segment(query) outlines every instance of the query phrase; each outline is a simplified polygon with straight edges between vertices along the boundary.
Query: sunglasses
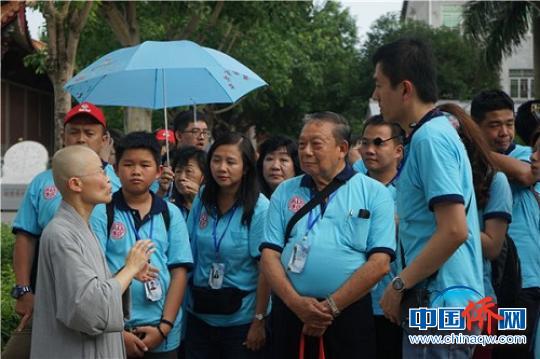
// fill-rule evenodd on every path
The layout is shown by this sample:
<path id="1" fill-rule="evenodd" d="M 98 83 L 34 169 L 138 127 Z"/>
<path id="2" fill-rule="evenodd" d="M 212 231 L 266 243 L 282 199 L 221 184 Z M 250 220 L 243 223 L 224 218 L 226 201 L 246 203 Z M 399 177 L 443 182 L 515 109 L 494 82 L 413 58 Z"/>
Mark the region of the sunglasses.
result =
<path id="1" fill-rule="evenodd" d="M 400 137 L 399 135 L 386 139 L 383 139 L 379 137 L 377 137 L 372 140 L 365 138 L 361 138 L 360 143 L 361 146 L 368 146 L 371 144 L 375 145 L 377 147 L 381 146 L 382 144 L 386 142 Z"/>

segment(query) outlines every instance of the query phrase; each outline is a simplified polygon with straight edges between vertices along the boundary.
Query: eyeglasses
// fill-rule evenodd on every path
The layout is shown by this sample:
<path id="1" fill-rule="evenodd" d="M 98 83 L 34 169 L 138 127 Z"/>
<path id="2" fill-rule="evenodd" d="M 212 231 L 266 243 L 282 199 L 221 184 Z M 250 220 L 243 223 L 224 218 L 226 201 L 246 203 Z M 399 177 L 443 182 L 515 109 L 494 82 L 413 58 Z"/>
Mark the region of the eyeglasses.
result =
<path id="1" fill-rule="evenodd" d="M 204 137 L 209 137 L 210 135 L 210 131 L 206 129 L 205 130 L 197 129 L 199 128 L 195 128 L 188 131 L 183 131 L 183 133 L 190 133 L 194 136 L 197 137 L 201 135 Z"/>
<path id="2" fill-rule="evenodd" d="M 379 137 L 377 137 L 372 140 L 365 138 L 361 138 L 360 143 L 361 146 L 369 146 L 371 143 L 377 147 L 381 146 L 384 143 L 393 139 L 395 139 L 400 137 L 399 135 L 386 139 L 383 140 L 383 139 Z"/>

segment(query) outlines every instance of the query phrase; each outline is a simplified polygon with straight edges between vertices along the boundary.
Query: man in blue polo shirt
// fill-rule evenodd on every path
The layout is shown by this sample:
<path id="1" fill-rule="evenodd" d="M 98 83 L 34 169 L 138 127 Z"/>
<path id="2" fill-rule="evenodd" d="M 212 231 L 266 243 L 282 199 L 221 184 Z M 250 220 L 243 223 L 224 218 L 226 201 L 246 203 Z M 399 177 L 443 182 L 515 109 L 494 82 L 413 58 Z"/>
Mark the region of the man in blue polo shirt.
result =
<path id="1" fill-rule="evenodd" d="M 532 335 L 538 319 L 540 307 L 540 207 L 535 197 L 533 186 L 538 185 L 531 169 L 530 158 L 532 151 L 531 147 L 514 144 L 515 128 L 514 103 L 507 94 L 499 90 L 483 91 L 473 99 L 471 105 L 471 115 L 478 124 L 492 151 L 492 159 L 497 167 L 506 174 L 510 183 L 513 198 L 512 215 L 512 221 L 509 226 L 508 233 L 515 243 L 520 260 L 522 276 L 522 290 L 518 296 L 517 307 L 527 307 L 527 328 L 524 334 L 528 337 L 527 344 L 532 343 Z M 496 349 L 503 357 L 532 357 L 531 345 L 514 345 Z"/>
<path id="2" fill-rule="evenodd" d="M 405 153 L 395 182 L 397 189 L 397 210 L 399 221 L 399 239 L 404 253 L 405 267 L 392 281 L 383 294 L 381 305 L 386 317 L 397 324 L 401 323 L 401 303 L 405 290 L 426 289 L 431 292 L 431 301 L 438 294 L 443 294 L 447 288 L 458 285 L 470 288 L 458 294 L 442 298 L 442 305 L 450 307 L 466 307 L 469 300 L 476 301 L 483 297 L 482 268 L 482 254 L 476 204 L 474 193 L 471 168 L 466 151 L 457 133 L 444 115 L 434 108 L 437 97 L 436 76 L 432 52 L 423 42 L 413 39 L 401 39 L 378 48 L 373 58 L 375 87 L 373 98 L 378 101 L 384 120 L 400 124 L 407 134 Z M 473 346 L 456 346 L 412 345 L 404 335 L 403 348 L 403 358 L 422 358 L 441 357 L 466 358 L 471 357 Z M 432 303 L 415 303 L 415 306 L 426 306 Z"/>
<path id="3" fill-rule="evenodd" d="M 13 263 L 16 281 L 16 285 L 12 291 L 12 295 L 17 301 L 14 309 L 22 318 L 18 327 L 7 344 L 2 356 L 8 358 L 13 357 L 22 358 L 29 357 L 31 331 L 27 324 L 32 317 L 35 282 L 38 254 L 39 238 L 43 230 L 53 217 L 61 203 L 61 196 L 54 184 L 52 173 L 50 169 L 39 174 L 32 180 L 27 189 L 12 225 L 16 238 L 13 256 Z M 98 154 L 107 143 L 106 128 L 106 120 L 101 110 L 92 104 L 84 102 L 69 110 L 64 120 L 64 131 L 63 136 L 65 146 L 78 145 L 86 145 Z M 114 191 L 120 187 L 120 183 L 111 165 L 103 162 L 104 168 L 111 182 Z"/>
<path id="4" fill-rule="evenodd" d="M 276 358 L 287 358 L 298 357 L 301 334 L 305 335 L 306 353 L 317 351 L 317 341 L 322 344 L 328 357 L 334 358 L 373 357 L 375 353 L 374 329 L 370 290 L 389 270 L 389 264 L 395 255 L 394 205 L 389 191 L 380 183 L 354 171 L 345 161 L 349 148 L 350 127 L 343 117 L 330 111 L 307 115 L 299 140 L 299 156 L 302 169 L 306 174 L 283 182 L 273 194 L 268 212 L 266 240 L 262 245 L 262 268 L 275 294 L 272 313 L 273 353 Z M 284 238 L 288 221 L 314 197 L 322 200 L 293 225 L 289 238 Z M 319 198 L 329 185 L 336 189 L 325 198 Z"/>
<path id="5" fill-rule="evenodd" d="M 356 162 L 353 166 L 355 170 L 368 176 L 384 184 L 391 194 L 394 201 L 396 200 L 396 188 L 393 182 L 397 173 L 398 166 L 403 156 L 403 148 L 404 132 L 399 125 L 385 121 L 380 115 L 375 115 L 364 122 L 364 126 L 359 141 L 359 149 L 362 159 Z M 371 293 L 376 332 L 377 358 L 400 358 L 402 350 L 402 333 L 401 328 L 384 317 L 379 302 L 386 287 L 402 268 L 398 241 L 396 232 L 396 260 L 391 263 L 390 272 L 373 288 Z"/>

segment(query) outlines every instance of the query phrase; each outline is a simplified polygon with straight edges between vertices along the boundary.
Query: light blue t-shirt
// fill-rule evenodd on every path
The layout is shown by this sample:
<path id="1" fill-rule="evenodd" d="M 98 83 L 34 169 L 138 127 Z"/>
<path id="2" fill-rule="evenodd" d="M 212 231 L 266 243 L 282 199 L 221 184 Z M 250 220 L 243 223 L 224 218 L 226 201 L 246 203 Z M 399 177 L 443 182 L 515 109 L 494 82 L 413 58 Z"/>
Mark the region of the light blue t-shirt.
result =
<path id="1" fill-rule="evenodd" d="M 380 306 L 379 302 L 387 286 L 392 280 L 402 269 L 400 250 L 396 232 L 396 258 L 390 265 L 390 272 L 381 279 L 371 290 L 373 311 L 374 315 L 382 315 L 384 314 Z M 362 160 L 358 160 L 353 164 L 353 169 L 358 172 L 367 175 L 368 170 L 365 166 Z M 396 188 L 393 182 L 386 184 L 386 187 L 389 191 L 395 204 L 396 198 Z"/>
<path id="2" fill-rule="evenodd" d="M 55 186 L 51 168 L 42 172 L 34 177 L 27 189 L 24 196 L 12 225 L 14 232 L 23 231 L 28 233 L 38 238 L 45 227 L 53 218 L 61 202 L 61 194 Z M 104 169 L 110 180 L 114 192 L 121 187 L 119 180 L 114 171 L 113 167 L 109 164 L 104 163 Z"/>
<path id="3" fill-rule="evenodd" d="M 135 228 L 139 227 L 137 232 L 140 239 L 151 239 L 155 245 L 156 250 L 151 257 L 151 264 L 159 269 L 158 276 L 162 291 L 162 298 L 154 302 L 147 299 L 144 284 L 137 280 L 133 280 L 130 287 L 131 299 L 131 318 L 124 324 L 129 328 L 146 325 L 158 325 L 163 313 L 166 298 L 171 280 L 170 270 L 179 267 L 191 268 L 193 263 L 187 228 L 184 220 L 179 210 L 173 205 L 152 194 L 152 204 L 149 214 L 139 223 L 139 219 L 135 220 L 134 216 L 138 216 L 137 211 L 131 209 L 123 199 L 122 191 L 118 191 L 113 195 L 114 215 L 110 233 L 107 233 L 107 222 L 106 205 L 97 206 L 90 221 L 91 226 L 103 249 L 111 272 L 116 273 L 124 266 L 126 257 L 130 250 L 136 243 L 137 237 Z M 180 346 L 180 341 L 183 317 L 183 311 L 180 307 L 173 327 L 164 341 L 151 352 L 161 352 L 173 350 Z M 164 206 L 168 207 L 170 221 L 168 232 L 163 217 Z"/>
<path id="4" fill-rule="evenodd" d="M 261 193 L 258 198 L 249 228 L 241 223 L 244 208 L 235 206 L 218 218 L 216 208 L 211 209 L 209 213 L 202 204 L 200 194 L 204 192 L 204 187 L 195 198 L 187 222 L 195 260 L 195 264 L 192 277 L 194 286 L 209 288 L 209 275 L 212 263 L 223 263 L 225 267 L 222 287 L 234 287 L 250 293 L 243 298 L 241 308 L 231 315 L 203 314 L 194 312 L 190 304 L 187 308 L 191 313 L 211 326 L 220 327 L 235 326 L 251 323 L 255 315 L 256 303 L 256 292 L 259 274 L 258 260 L 260 257 L 259 246 L 265 239 L 264 224 L 268 207 L 268 199 Z M 218 252 L 214 243 L 218 243 Z"/>
<path id="5" fill-rule="evenodd" d="M 478 215 L 481 232 L 485 230 L 485 221 L 491 219 L 498 218 L 506 220 L 510 224 L 512 220 L 512 193 L 506 175 L 501 172 L 497 172 L 493 177 L 489 191 L 489 198 L 484 209 L 478 209 Z M 496 297 L 491 280 L 492 273 L 491 266 L 491 262 L 489 259 L 483 258 L 484 287 L 486 296 L 491 296 L 496 302 Z"/>
<path id="6" fill-rule="evenodd" d="M 288 242 L 283 241 L 287 224 L 293 215 L 312 198 L 314 185 L 311 176 L 304 175 L 284 181 L 274 192 L 271 199 L 266 227 L 267 237 L 261 248 L 267 248 L 281 252 L 281 262 L 288 279 L 294 288 L 300 295 L 318 298 L 326 298 L 342 286 L 368 259 L 371 254 L 379 252 L 386 253 L 394 260 L 396 245 L 394 215 L 394 205 L 390 192 L 380 183 L 362 174 L 356 174 L 349 165 L 337 176 L 338 180 L 347 181 L 330 196 L 323 214 L 320 206 L 315 207 L 295 224 Z M 302 273 L 294 273 L 287 269 L 295 245 L 303 241 L 305 235 L 311 247 Z M 308 223 L 313 223 L 309 231 Z"/>
<path id="7" fill-rule="evenodd" d="M 513 198 L 512 221 L 509 227 L 509 234 L 514 241 L 520 259 L 522 275 L 522 288 L 540 287 L 540 207 L 535 197 L 533 190 L 529 187 L 524 187 L 513 181 L 510 182 Z M 512 145 L 507 152 L 507 155 L 519 160 L 529 163 L 532 150 L 529 146 Z"/>
<path id="8" fill-rule="evenodd" d="M 418 124 L 405 147 L 405 155 L 399 175 L 395 182 L 397 190 L 397 209 L 399 221 L 399 238 L 404 251 L 406 265 L 410 264 L 424 248 L 436 230 L 436 219 L 432 207 L 438 203 L 463 203 L 467 211 L 468 237 L 439 269 L 435 277 L 428 280 L 428 288 L 433 292 L 432 299 L 450 286 L 465 286 L 473 289 L 477 294 L 472 291 L 466 291 L 464 295 L 454 296 L 450 298 L 443 297 L 438 303 L 447 306 L 465 307 L 470 299 L 475 301 L 484 294 L 483 282 L 479 280 L 483 276 L 482 253 L 477 209 L 473 186 L 471 166 L 465 148 L 458 135 L 447 119 L 438 110 L 427 114 Z"/>

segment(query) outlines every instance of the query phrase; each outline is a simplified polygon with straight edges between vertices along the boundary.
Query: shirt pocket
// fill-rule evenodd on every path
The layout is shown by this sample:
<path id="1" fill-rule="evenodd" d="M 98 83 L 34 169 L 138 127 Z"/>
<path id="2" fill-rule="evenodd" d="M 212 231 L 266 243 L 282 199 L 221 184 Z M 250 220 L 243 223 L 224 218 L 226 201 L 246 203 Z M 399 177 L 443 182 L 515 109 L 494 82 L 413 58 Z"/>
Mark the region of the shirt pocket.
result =
<path id="1" fill-rule="evenodd" d="M 346 227 L 350 235 L 348 236 L 347 240 L 349 245 L 356 250 L 363 252 L 366 252 L 367 248 L 367 241 L 369 233 L 371 222 L 371 218 L 361 218 L 357 216 L 352 216 L 348 218 Z"/>
<path id="2" fill-rule="evenodd" d="M 249 243 L 248 230 L 243 231 L 231 231 L 231 238 L 230 245 L 227 249 L 231 251 L 231 254 L 240 259 L 243 257 L 249 257 Z"/>

